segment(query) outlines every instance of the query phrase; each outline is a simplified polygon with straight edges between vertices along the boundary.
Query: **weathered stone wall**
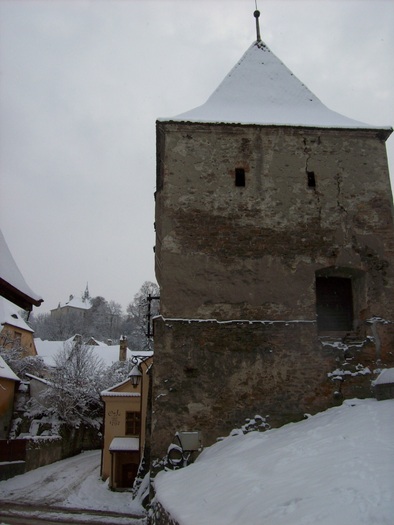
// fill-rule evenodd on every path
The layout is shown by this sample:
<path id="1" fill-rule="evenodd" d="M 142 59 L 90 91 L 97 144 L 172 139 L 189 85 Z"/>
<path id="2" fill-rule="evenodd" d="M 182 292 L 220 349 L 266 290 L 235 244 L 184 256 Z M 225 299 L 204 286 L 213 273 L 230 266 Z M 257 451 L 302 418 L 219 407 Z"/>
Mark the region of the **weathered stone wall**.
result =
<path id="1" fill-rule="evenodd" d="M 212 317 L 221 319 L 254 318 L 266 319 L 315 318 L 314 272 L 327 266 L 350 267 L 367 272 L 369 294 L 367 307 L 371 313 L 379 310 L 379 315 L 388 318 L 393 310 L 393 234 L 392 201 L 384 141 L 378 138 L 375 131 L 310 130 L 293 128 L 269 128 L 254 126 L 195 125 L 162 123 L 158 127 L 158 190 L 156 196 L 156 270 L 161 292 L 161 313 L 166 317 Z M 246 175 L 246 187 L 236 187 L 234 181 L 236 167 L 244 167 Z M 307 171 L 315 174 L 316 187 L 308 187 Z"/>
<path id="2" fill-rule="evenodd" d="M 173 518 L 171 516 L 165 509 L 157 499 L 156 497 L 152 503 L 152 506 L 148 514 L 148 525 L 179 525 L 177 521 Z"/>
<path id="3" fill-rule="evenodd" d="M 242 427 L 246 417 L 269 416 L 268 422 L 275 427 L 290 421 L 302 419 L 305 413 L 315 413 L 341 402 L 342 397 L 371 397 L 371 379 L 377 377 L 372 373 L 378 366 L 382 366 L 382 358 L 372 338 L 370 326 L 366 327 L 368 336 L 363 340 L 337 341 L 333 339 L 317 337 L 316 323 L 298 322 L 238 322 L 230 323 L 177 321 L 157 318 L 155 324 L 157 362 L 154 372 L 153 456 L 162 458 L 176 431 L 202 430 L 204 447 L 213 444 L 219 436 L 227 435 L 232 429 Z M 393 343 L 394 337 L 394 326 L 390 324 L 378 327 Z M 390 353 L 384 356 L 384 366 L 392 366 L 394 358 Z"/>
<path id="4" fill-rule="evenodd" d="M 11 478 L 25 473 L 26 471 L 26 466 L 25 461 L 14 461 L 16 462 L 0 463 L 0 481 L 6 480 Z"/>
<path id="5" fill-rule="evenodd" d="M 36 438 L 27 440 L 26 455 L 26 472 L 55 462 L 63 459 L 62 452 L 62 437 L 49 436 L 47 437 L 36 437 Z"/>
<path id="6" fill-rule="evenodd" d="M 196 124 L 165 122 L 157 126 L 156 273 L 160 288 L 162 318 L 155 321 L 154 407 L 152 442 L 152 457 L 162 456 L 176 430 L 202 430 L 205 446 L 242 424 L 245 417 L 269 415 L 273 427 L 303 417 L 304 413 L 322 410 L 346 397 L 371 395 L 370 382 L 374 369 L 393 364 L 394 250 L 392 200 L 383 135 L 375 130 L 319 130 L 299 128 Z M 316 326 L 316 271 L 351 279 L 353 298 L 353 330 L 324 339 Z M 245 186 L 235 186 L 235 172 L 238 167 L 245 170 Z"/>
<path id="7" fill-rule="evenodd" d="M 102 433 L 100 429 L 82 425 L 77 428 L 70 426 L 62 425 L 60 432 L 62 439 L 62 459 L 76 455 L 85 450 L 101 449 L 102 445 Z"/>
<path id="8" fill-rule="evenodd" d="M 62 459 L 62 440 L 60 436 L 45 436 L 37 437 L 32 438 L 28 438 L 5 441 L 1 442 L 2 452 L 2 461 L 0 467 L 0 479 L 8 479 L 18 475 Z"/>

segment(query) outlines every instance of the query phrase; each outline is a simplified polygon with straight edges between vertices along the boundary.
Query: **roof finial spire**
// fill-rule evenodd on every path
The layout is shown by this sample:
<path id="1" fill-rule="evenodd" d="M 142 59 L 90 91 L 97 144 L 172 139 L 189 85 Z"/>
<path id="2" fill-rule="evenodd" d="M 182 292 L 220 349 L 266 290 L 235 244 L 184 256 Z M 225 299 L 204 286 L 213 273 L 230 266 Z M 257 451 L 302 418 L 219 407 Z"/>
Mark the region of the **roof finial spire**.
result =
<path id="1" fill-rule="evenodd" d="M 261 39 L 259 21 L 260 12 L 257 8 L 257 0 L 255 0 L 256 9 L 254 12 L 254 16 L 256 19 L 256 26 L 257 42 L 261 42 Z"/>

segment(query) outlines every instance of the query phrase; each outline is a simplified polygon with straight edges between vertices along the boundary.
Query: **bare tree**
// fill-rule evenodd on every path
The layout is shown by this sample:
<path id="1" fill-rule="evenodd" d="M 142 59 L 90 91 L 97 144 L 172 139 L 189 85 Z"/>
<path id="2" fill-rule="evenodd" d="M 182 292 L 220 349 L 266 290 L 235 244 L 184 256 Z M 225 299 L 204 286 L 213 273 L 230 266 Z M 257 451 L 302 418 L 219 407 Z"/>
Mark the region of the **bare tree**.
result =
<path id="1" fill-rule="evenodd" d="M 128 305 L 127 310 L 128 316 L 125 325 L 125 331 L 130 341 L 133 348 L 141 350 L 153 350 L 153 343 L 152 338 L 147 338 L 148 328 L 148 323 L 152 320 L 148 317 L 149 309 L 151 318 L 158 314 L 159 310 L 159 299 L 149 301 L 149 296 L 154 297 L 159 297 L 159 287 L 154 283 L 146 281 L 141 287 L 138 293 L 134 296 L 134 300 Z"/>
<path id="2" fill-rule="evenodd" d="M 73 315 L 71 311 L 67 316 L 61 316 L 55 318 L 49 314 L 40 314 L 31 316 L 31 324 L 37 337 L 50 340 L 65 340 L 79 332 L 86 340 L 91 336 L 99 340 L 105 340 L 110 339 L 117 342 L 121 334 L 127 335 L 132 349 L 141 350 L 153 349 L 153 343 L 152 338 L 147 338 L 148 326 L 148 312 L 150 307 L 150 318 L 158 314 L 160 302 L 156 299 L 148 302 L 148 297 L 159 297 L 159 287 L 154 282 L 145 281 L 128 306 L 126 316 L 123 315 L 121 305 L 114 301 L 107 301 L 102 295 L 89 299 L 92 305 L 91 309 L 86 311 L 85 316 Z"/>
<path id="3" fill-rule="evenodd" d="M 97 422 L 96 418 L 101 416 L 102 408 L 100 393 L 103 388 L 103 380 L 105 372 L 105 368 L 100 358 L 96 355 L 91 347 L 84 345 L 79 340 L 71 344 L 65 345 L 55 358 L 56 367 L 45 395 L 46 400 L 50 400 L 51 409 L 60 419 L 69 424 L 78 426 L 82 423 L 95 426 Z"/>

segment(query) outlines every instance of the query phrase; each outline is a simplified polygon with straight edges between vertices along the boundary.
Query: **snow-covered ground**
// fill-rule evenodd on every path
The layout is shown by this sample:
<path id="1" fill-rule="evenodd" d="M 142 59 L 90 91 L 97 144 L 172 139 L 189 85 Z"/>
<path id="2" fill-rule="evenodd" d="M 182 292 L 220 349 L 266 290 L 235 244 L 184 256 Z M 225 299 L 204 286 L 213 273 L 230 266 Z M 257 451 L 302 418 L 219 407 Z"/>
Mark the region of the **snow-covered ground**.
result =
<path id="1" fill-rule="evenodd" d="M 265 432 L 237 433 L 206 449 L 194 464 L 184 469 L 159 473 L 155 483 L 158 498 L 180 525 L 238 525 L 243 522 L 252 525 L 394 525 L 394 400 L 380 401 L 368 399 L 345 401 L 343 405 L 308 418 L 304 421 Z M 0 483 L 0 507 L 11 502 L 68 509 L 75 508 L 107 511 L 130 515 L 142 514 L 143 510 L 139 502 L 131 500 L 131 493 L 113 493 L 99 477 L 100 451 L 91 451 L 35 470 Z M 119 516 L 115 519 L 117 524 L 142 524 L 146 521 Z M 45 512 L 30 512 L 28 516 L 45 517 Z M 89 523 L 90 517 L 81 515 L 79 523 Z"/>
<path id="2" fill-rule="evenodd" d="M 241 433 L 227 438 L 204 451 L 193 465 L 177 471 L 162 472 L 156 477 L 155 486 L 158 499 L 181 525 L 238 525 L 243 522 L 252 525 L 394 525 L 394 400 L 379 401 L 368 399 L 345 401 L 341 407 L 333 408 L 302 421 L 262 433 L 254 432 L 245 435 Z"/>
<path id="3" fill-rule="evenodd" d="M 101 511 L 114 512 L 127 515 L 144 515 L 144 510 L 138 501 L 132 500 L 130 492 L 114 492 L 108 489 L 108 484 L 102 481 L 100 477 L 100 469 L 101 451 L 87 451 L 77 456 L 48 465 L 4 481 L 0 482 L 0 504 L 8 502 L 31 505 L 48 506 L 53 506 L 65 508 L 96 510 Z M 141 524 L 145 520 L 131 520 L 125 516 L 117 519 L 117 523 L 137 523 Z M 37 512 L 33 515 L 37 518 Z M 38 511 L 38 515 L 43 513 Z"/>

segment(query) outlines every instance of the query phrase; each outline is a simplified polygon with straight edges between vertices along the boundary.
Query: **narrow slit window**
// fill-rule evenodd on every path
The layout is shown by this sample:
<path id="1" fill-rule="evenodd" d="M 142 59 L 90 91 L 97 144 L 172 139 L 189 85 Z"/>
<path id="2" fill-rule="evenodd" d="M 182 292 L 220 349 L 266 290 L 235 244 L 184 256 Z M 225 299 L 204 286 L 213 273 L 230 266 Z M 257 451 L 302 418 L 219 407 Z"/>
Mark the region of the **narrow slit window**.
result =
<path id="1" fill-rule="evenodd" d="M 315 173 L 312 171 L 307 171 L 307 179 L 308 187 L 313 188 L 317 187 L 316 186 Z"/>
<path id="2" fill-rule="evenodd" d="M 235 185 L 238 187 L 245 187 L 245 170 L 242 168 L 236 168 L 235 171 Z"/>

